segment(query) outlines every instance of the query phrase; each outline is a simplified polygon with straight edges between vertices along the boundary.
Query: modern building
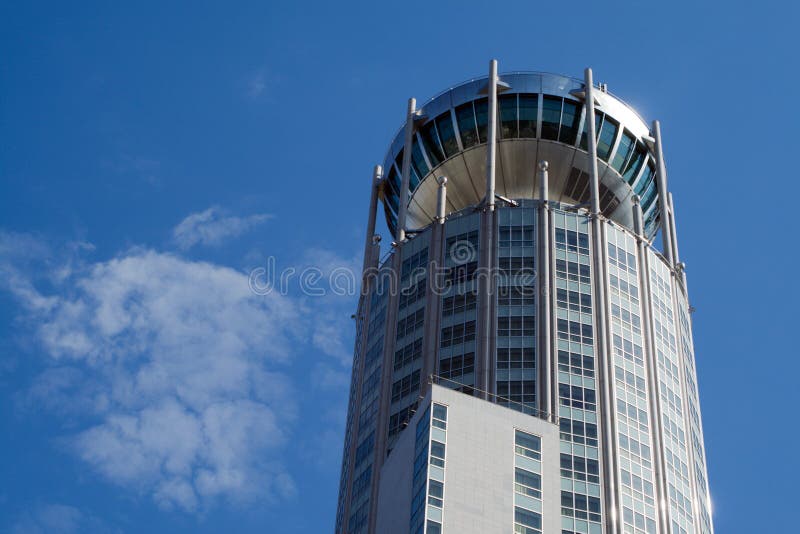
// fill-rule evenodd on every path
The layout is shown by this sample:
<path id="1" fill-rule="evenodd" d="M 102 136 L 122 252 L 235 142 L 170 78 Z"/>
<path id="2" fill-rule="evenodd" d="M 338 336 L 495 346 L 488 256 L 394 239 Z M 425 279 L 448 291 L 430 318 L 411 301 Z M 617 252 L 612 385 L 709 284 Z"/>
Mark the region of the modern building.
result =
<path id="1" fill-rule="evenodd" d="M 405 124 L 395 137 L 384 162 L 373 174 L 365 248 L 363 289 L 356 316 L 356 338 L 335 532 L 339 534 L 645 533 L 678 534 L 713 532 L 686 278 L 678 251 L 673 202 L 667 184 L 659 122 L 648 123 L 603 85 L 593 85 L 591 69 L 582 80 L 544 73 L 497 73 L 497 62 L 491 61 L 489 76 L 457 85 L 419 107 L 410 99 Z M 380 203 L 394 241 L 383 259 L 374 227 Z M 659 232 L 661 251 L 652 245 Z"/>

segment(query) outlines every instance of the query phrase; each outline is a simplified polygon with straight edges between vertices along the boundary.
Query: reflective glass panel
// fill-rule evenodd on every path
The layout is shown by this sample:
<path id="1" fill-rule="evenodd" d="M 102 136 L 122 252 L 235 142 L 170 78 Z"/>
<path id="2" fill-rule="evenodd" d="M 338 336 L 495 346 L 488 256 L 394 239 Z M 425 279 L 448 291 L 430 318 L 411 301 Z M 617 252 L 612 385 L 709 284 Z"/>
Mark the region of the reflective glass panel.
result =
<path id="1" fill-rule="evenodd" d="M 518 132 L 517 117 L 517 94 L 503 95 L 499 97 L 498 101 L 500 121 L 500 134 L 501 138 L 506 139 L 515 138 L 519 136 Z"/>
<path id="2" fill-rule="evenodd" d="M 545 95 L 543 99 L 542 124 L 541 137 L 543 139 L 557 140 L 558 136 L 559 126 L 561 119 L 562 98 Z"/>
<path id="3" fill-rule="evenodd" d="M 462 144 L 465 149 L 478 144 L 478 137 L 476 129 L 475 120 L 472 103 L 470 102 L 456 108 L 456 116 Z"/>
<path id="4" fill-rule="evenodd" d="M 534 94 L 519 94 L 519 137 L 524 138 L 536 138 L 538 107 L 538 95 Z"/>
<path id="5" fill-rule="evenodd" d="M 450 157 L 458 153 L 459 149 L 455 134 L 450 111 L 447 111 L 438 117 L 435 121 L 440 141 L 446 157 Z"/>
<path id="6" fill-rule="evenodd" d="M 580 118 L 581 106 L 576 103 L 564 100 L 563 110 L 561 120 L 561 126 L 559 136 L 559 141 L 565 143 L 572 145 L 575 143 Z"/>

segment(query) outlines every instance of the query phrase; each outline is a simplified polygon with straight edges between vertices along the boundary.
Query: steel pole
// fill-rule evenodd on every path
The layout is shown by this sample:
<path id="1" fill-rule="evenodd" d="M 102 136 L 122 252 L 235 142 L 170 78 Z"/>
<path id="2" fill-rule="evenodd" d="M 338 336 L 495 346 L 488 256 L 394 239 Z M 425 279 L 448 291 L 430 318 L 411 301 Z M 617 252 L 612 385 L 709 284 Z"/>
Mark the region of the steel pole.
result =
<path id="1" fill-rule="evenodd" d="M 670 267 L 674 269 L 675 263 L 673 256 L 673 240 L 669 222 L 668 189 L 667 176 L 664 159 L 660 124 L 658 120 L 654 120 L 652 125 L 654 135 L 657 165 L 657 172 L 656 176 L 658 192 L 658 197 L 661 214 L 660 220 L 662 235 L 662 245 L 663 253 Z"/>
<path id="2" fill-rule="evenodd" d="M 446 190 L 447 178 L 443 176 L 437 179 L 438 184 L 437 199 L 437 212 L 436 219 L 439 224 L 444 224 L 446 216 Z"/>
<path id="3" fill-rule="evenodd" d="M 495 190 L 496 156 L 497 118 L 497 60 L 490 60 L 490 68 L 488 86 L 488 114 L 487 137 L 487 157 L 486 164 L 487 168 L 486 183 L 486 205 L 489 211 L 493 211 L 495 207 Z"/>
<path id="4" fill-rule="evenodd" d="M 382 166 L 376 165 L 372 176 L 370 198 L 369 210 L 367 228 L 365 242 L 362 276 L 364 275 L 372 263 L 372 257 L 373 239 L 375 232 L 377 210 L 378 194 L 378 188 L 382 175 Z"/>
<path id="5" fill-rule="evenodd" d="M 543 160 L 539 162 L 540 210 L 538 238 L 540 254 L 538 269 L 538 283 L 539 289 L 538 294 L 540 326 L 539 333 L 540 345 L 539 358 L 542 381 L 542 386 L 540 390 L 540 409 L 545 412 L 549 420 L 553 414 L 553 373 L 552 369 L 555 365 L 552 356 L 552 341 L 551 328 L 552 300 L 550 275 L 551 251 L 550 245 L 549 194 L 549 187 L 548 162 Z"/>
<path id="6" fill-rule="evenodd" d="M 410 184 L 411 159 L 414 131 L 414 117 L 416 113 L 416 100 L 413 98 L 409 98 L 408 103 L 405 131 L 405 140 L 401 171 L 401 187 L 399 197 L 398 218 L 396 232 L 396 241 L 399 245 L 405 238 L 407 208 Z"/>

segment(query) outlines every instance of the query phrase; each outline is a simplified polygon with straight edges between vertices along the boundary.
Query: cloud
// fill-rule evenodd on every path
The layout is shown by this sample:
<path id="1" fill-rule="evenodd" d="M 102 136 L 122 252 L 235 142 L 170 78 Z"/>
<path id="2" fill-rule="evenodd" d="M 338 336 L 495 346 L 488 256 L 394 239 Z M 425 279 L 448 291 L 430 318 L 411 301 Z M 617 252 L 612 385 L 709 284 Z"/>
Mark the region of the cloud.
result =
<path id="1" fill-rule="evenodd" d="M 59 252 L 35 237 L 0 231 L 0 288 L 8 290 L 21 306 L 16 327 L 26 328 L 45 355 L 40 373 L 17 395 L 18 408 L 34 415 L 44 409 L 58 415 L 63 424 L 61 443 L 104 480 L 149 497 L 163 508 L 202 512 L 220 501 L 245 505 L 273 503 L 292 497 L 298 492 L 285 460 L 290 445 L 308 449 L 307 439 L 294 437 L 298 412 L 309 404 L 319 435 L 339 436 L 344 415 L 322 416 L 318 408 L 343 399 L 348 389 L 355 297 L 332 293 L 317 298 L 297 293 L 257 295 L 250 290 L 247 274 L 227 267 L 146 248 L 132 248 L 106 261 L 89 261 L 94 248 L 85 243 L 69 243 Z M 298 269 L 314 265 L 327 276 L 340 268 L 358 269 L 356 258 L 344 259 L 326 250 L 314 249 L 297 264 Z M 290 374 L 293 364 L 304 374 L 308 394 L 300 399 Z M 337 451 L 341 443 L 330 437 L 328 446 Z"/>
<path id="2" fill-rule="evenodd" d="M 299 319 L 297 305 L 282 295 L 257 296 L 249 291 L 247 276 L 229 268 L 145 249 L 133 249 L 117 258 L 84 266 L 62 279 L 52 295 L 39 294 L 31 281 L 17 271 L 8 286 L 28 311 L 28 318 L 51 363 L 33 384 L 27 400 L 85 417 L 68 438 L 69 449 L 110 482 L 149 494 L 159 505 L 193 511 L 221 499 L 236 503 L 267 502 L 292 496 L 295 486 L 281 461 L 281 451 L 287 440 L 287 430 L 297 410 L 289 380 L 281 370 L 288 359 Z"/>
<path id="3" fill-rule="evenodd" d="M 173 239 L 180 249 L 187 250 L 198 244 L 209 246 L 219 245 L 227 238 L 232 238 L 240 235 L 271 218 L 270 214 L 256 214 L 244 217 L 226 216 L 218 207 L 212 207 L 200 212 L 191 214 L 181 221 L 173 230 Z"/>
<path id="4" fill-rule="evenodd" d="M 104 533 L 119 532 L 119 529 L 112 529 L 101 520 L 74 507 L 61 504 L 42 504 L 36 506 L 31 510 L 24 512 L 10 529 L 10 534 L 63 534 Z"/>

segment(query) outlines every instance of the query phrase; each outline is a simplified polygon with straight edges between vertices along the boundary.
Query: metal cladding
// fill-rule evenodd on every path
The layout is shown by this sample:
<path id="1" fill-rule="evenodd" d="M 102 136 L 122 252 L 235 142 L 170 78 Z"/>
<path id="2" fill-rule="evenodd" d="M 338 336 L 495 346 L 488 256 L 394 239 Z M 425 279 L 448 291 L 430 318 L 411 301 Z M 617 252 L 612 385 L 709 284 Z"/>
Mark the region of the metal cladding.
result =
<path id="1" fill-rule="evenodd" d="M 550 186 L 549 197 L 552 201 L 575 205 L 589 202 L 590 165 L 584 132 L 587 112 L 583 104 L 585 89 L 583 80 L 553 74 L 516 72 L 499 75 L 498 85 L 498 120 L 494 187 L 497 195 L 511 199 L 538 198 L 537 163 L 543 160 L 549 161 Z M 482 77 L 458 85 L 433 98 L 418 109 L 414 129 L 409 190 L 405 215 L 407 228 L 422 228 L 435 220 L 437 205 L 437 176 L 449 177 L 447 212 L 452 213 L 481 203 L 486 195 L 488 120 L 491 111 L 487 97 L 488 77 Z M 642 198 L 646 235 L 651 238 L 658 229 L 662 205 L 658 200 L 655 172 L 657 161 L 649 126 L 636 112 L 602 87 L 594 90 L 598 155 L 599 203 L 603 215 L 626 227 L 632 227 L 631 196 L 636 193 Z M 398 215 L 403 209 L 400 201 L 407 128 L 402 128 L 396 136 L 385 158 L 386 179 L 381 190 L 388 227 L 396 234 Z"/>

